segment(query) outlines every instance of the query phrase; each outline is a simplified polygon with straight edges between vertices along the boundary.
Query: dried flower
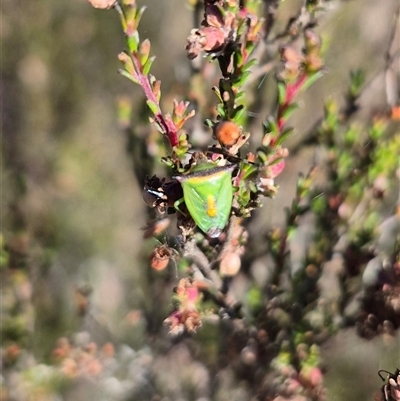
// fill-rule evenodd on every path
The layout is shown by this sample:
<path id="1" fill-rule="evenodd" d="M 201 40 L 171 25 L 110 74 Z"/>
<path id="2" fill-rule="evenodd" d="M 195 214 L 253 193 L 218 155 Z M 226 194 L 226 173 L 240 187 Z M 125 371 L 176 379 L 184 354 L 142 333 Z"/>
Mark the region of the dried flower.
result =
<path id="1" fill-rule="evenodd" d="M 300 75 L 304 61 L 304 56 L 294 48 L 290 46 L 284 46 L 281 50 L 281 58 L 283 62 L 283 71 L 280 72 L 279 77 L 281 79 L 284 81 L 293 81 Z"/>
<path id="2" fill-rule="evenodd" d="M 152 268 L 158 271 L 161 271 L 165 269 L 168 265 L 169 261 L 171 257 L 171 252 L 168 247 L 161 245 L 163 246 L 156 247 L 153 251 L 150 256 L 150 264 Z"/>
<path id="3" fill-rule="evenodd" d="M 225 36 L 223 32 L 217 28 L 211 27 L 206 27 L 202 29 L 193 29 L 190 34 L 187 40 L 186 50 L 187 50 L 189 59 L 193 59 L 197 57 L 201 51 L 211 52 L 215 52 L 220 50 L 223 46 L 225 40 Z"/>

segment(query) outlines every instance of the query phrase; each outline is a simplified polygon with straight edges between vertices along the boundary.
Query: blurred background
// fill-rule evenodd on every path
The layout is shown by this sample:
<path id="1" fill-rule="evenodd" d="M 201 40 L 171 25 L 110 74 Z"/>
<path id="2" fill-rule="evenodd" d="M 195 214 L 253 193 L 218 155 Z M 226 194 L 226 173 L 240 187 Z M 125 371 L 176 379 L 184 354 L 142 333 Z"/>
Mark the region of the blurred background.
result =
<path id="1" fill-rule="evenodd" d="M 126 360 L 133 361 L 127 372 L 137 378 L 146 376 L 132 367 L 151 370 L 163 387 L 161 371 L 174 375 L 177 388 L 183 384 L 182 367 L 191 365 L 197 380 L 207 386 L 207 373 L 183 345 L 171 348 L 161 324 L 171 309 L 169 294 L 174 283 L 161 281 L 158 294 L 149 290 L 148 256 L 155 242 L 142 239 L 147 217 L 147 207 L 142 200 L 142 190 L 135 174 L 127 137 L 118 125 L 116 104 L 119 97 L 128 95 L 133 101 L 134 123 L 143 121 L 143 97 L 140 89 L 116 73 L 120 66 L 116 56 L 125 46 L 117 12 L 95 10 L 84 0 L 57 1 L 45 0 L 29 1 L 3 0 L 1 12 L 1 116 L 2 132 L 1 229 L 2 241 L 8 248 L 12 273 L 3 269 L 1 310 L 3 348 L 15 341 L 22 345 L 26 367 L 51 362 L 55 348 L 63 349 L 57 340 L 64 336 L 78 343 L 114 344 L 119 365 L 113 372 L 124 369 Z M 352 0 L 331 2 L 318 30 L 322 37 L 328 73 L 300 98 L 300 107 L 290 122 L 296 129 L 288 148 L 298 147 L 305 133 L 322 116 L 324 99 L 331 97 L 341 102 L 351 69 L 364 68 L 368 85 L 361 98 L 361 114 L 369 115 L 386 103 L 385 84 L 383 72 L 397 0 Z M 376 372 L 381 368 L 393 371 L 400 366 L 400 337 L 386 341 L 380 337 L 368 342 L 349 330 L 339 334 L 324 346 L 324 358 L 328 367 L 326 379 L 330 400 L 370 400 L 382 384 Z M 179 97 L 191 74 L 185 51 L 185 42 L 192 26 L 192 12 L 184 1 L 172 0 L 140 2 L 148 7 L 141 23 L 141 38 L 150 38 L 156 59 L 152 73 L 162 81 L 163 92 L 172 94 L 165 101 Z M 266 207 L 258 211 L 253 230 L 260 224 L 272 226 L 282 224 L 284 206 L 290 205 L 299 172 L 306 172 L 313 162 L 314 152 L 310 147 L 297 151 L 278 180 L 280 190 L 275 200 L 268 200 Z M 52 400 L 47 393 L 39 393 L 38 398 L 24 398 L 26 391 L 16 389 L 28 380 L 19 375 L 22 368 L 15 366 L 5 379 L 14 390 L 3 393 L 4 400 Z M 246 388 L 226 373 L 221 373 L 226 390 L 215 399 L 246 400 Z M 93 384 L 86 382 L 63 393 L 66 400 L 88 400 L 100 396 Z M 299 8 L 300 1 L 286 0 L 280 9 L 283 22 Z M 202 332 L 197 350 L 198 354 L 215 345 Z M 112 396 L 103 396 L 105 400 L 124 399 L 120 389 Z M 171 400 L 186 399 L 169 396 Z"/>

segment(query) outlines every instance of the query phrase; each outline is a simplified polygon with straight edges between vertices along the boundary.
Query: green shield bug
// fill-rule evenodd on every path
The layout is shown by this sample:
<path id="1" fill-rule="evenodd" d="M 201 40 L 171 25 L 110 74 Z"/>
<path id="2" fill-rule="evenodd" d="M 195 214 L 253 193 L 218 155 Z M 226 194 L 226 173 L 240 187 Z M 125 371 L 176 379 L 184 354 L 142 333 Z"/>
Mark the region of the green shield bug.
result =
<path id="1" fill-rule="evenodd" d="M 227 224 L 231 211 L 233 194 L 232 179 L 232 173 L 235 168 L 235 165 L 218 166 L 216 163 L 208 162 L 201 162 L 192 169 L 188 174 L 174 177 L 177 181 L 181 183 L 183 190 L 183 200 L 175 202 L 175 206 L 178 210 L 178 205 L 184 201 L 189 212 L 194 221 L 199 228 L 210 237 L 217 239 Z"/>

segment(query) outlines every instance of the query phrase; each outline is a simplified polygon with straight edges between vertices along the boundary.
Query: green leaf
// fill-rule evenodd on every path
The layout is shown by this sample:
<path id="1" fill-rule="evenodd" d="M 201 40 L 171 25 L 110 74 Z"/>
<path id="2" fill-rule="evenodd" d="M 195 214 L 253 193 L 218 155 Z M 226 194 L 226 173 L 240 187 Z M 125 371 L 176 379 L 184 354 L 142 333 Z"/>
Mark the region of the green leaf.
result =
<path id="1" fill-rule="evenodd" d="M 262 291 L 258 288 L 254 287 L 252 287 L 247 293 L 246 301 L 249 309 L 252 313 L 253 316 L 255 316 L 259 310 L 262 310 L 263 300 L 263 295 Z"/>
<path id="2" fill-rule="evenodd" d="M 240 168 L 243 180 L 246 180 L 254 176 L 258 171 L 258 166 L 253 164 L 250 164 L 243 162 Z"/>
<path id="3" fill-rule="evenodd" d="M 238 93 L 237 91 L 235 98 L 236 102 L 240 102 L 238 101 L 245 96 L 245 92 L 243 91 L 239 91 Z"/>
<path id="4" fill-rule="evenodd" d="M 286 87 L 284 83 L 280 82 L 278 82 L 278 102 L 279 104 L 283 104 L 285 102 L 286 96 Z"/>
<path id="5" fill-rule="evenodd" d="M 152 65 L 156 57 L 157 56 L 151 56 L 144 65 L 143 68 L 143 73 L 144 75 L 148 75 L 150 71 Z"/>
<path id="6" fill-rule="evenodd" d="M 240 107 L 236 108 L 234 117 L 233 118 L 234 122 L 239 123 L 241 123 L 246 114 L 246 109 L 242 106 L 238 106 Z M 241 125 L 243 124 L 239 124 Z"/>
<path id="7" fill-rule="evenodd" d="M 204 124 L 210 128 L 212 128 L 214 126 L 214 122 L 210 119 L 206 119 L 204 122 Z"/>
<path id="8" fill-rule="evenodd" d="M 212 89 L 217 96 L 220 102 L 222 103 L 223 101 L 219 88 L 217 86 L 213 86 Z"/>
<path id="9" fill-rule="evenodd" d="M 282 162 L 280 161 L 285 160 L 281 157 L 279 157 L 275 159 L 274 160 L 269 162 L 268 165 L 268 166 L 272 166 L 276 164 Z"/>
<path id="10" fill-rule="evenodd" d="M 147 7 L 145 6 L 143 6 L 137 11 L 135 19 L 136 23 L 136 27 L 138 27 L 139 24 L 144 12 L 145 12 L 145 11 Z"/>
<path id="11" fill-rule="evenodd" d="M 165 131 L 163 127 L 154 119 L 150 117 L 149 118 L 150 123 L 154 125 L 158 132 L 162 133 L 160 134 L 165 134 Z"/>
<path id="12" fill-rule="evenodd" d="M 265 133 L 271 133 L 275 136 L 277 136 L 279 133 L 278 127 L 277 123 L 273 117 L 270 117 L 265 123 L 264 121 Z"/>
<path id="13" fill-rule="evenodd" d="M 246 63 L 243 67 L 244 70 L 249 70 L 250 68 L 258 63 L 258 60 L 256 59 L 252 59 Z"/>
<path id="14" fill-rule="evenodd" d="M 218 104 L 216 107 L 216 109 L 218 113 L 222 118 L 223 120 L 226 116 L 226 114 L 225 109 L 223 104 Z"/>
<path id="15" fill-rule="evenodd" d="M 140 44 L 139 55 L 139 59 L 142 66 L 144 66 L 149 58 L 149 57 L 151 46 L 150 40 L 146 39 Z"/>
<path id="16" fill-rule="evenodd" d="M 131 54 L 132 53 L 136 53 L 138 49 L 139 43 L 139 35 L 137 31 L 136 31 L 130 36 L 128 36 L 126 41 L 127 41 L 128 48 Z"/>
<path id="17" fill-rule="evenodd" d="M 298 108 L 298 104 L 297 103 L 293 103 L 291 104 L 290 104 L 286 107 L 284 112 L 282 114 L 282 119 L 286 121 L 290 116 L 293 112 L 295 110 Z"/>
<path id="18" fill-rule="evenodd" d="M 235 64 L 236 66 L 240 66 L 241 65 L 243 61 L 243 57 L 240 51 L 236 51 L 234 54 Z"/>
<path id="19" fill-rule="evenodd" d="M 315 196 L 315 197 L 311 199 L 311 207 L 313 212 L 318 215 L 322 215 L 326 210 L 328 206 L 328 204 L 326 198 L 324 194 L 319 195 L 321 196 Z"/>
<path id="20" fill-rule="evenodd" d="M 148 106 L 154 115 L 158 115 L 160 111 L 159 109 L 159 105 L 153 101 L 151 100 L 147 100 L 146 102 Z"/>
<path id="21" fill-rule="evenodd" d="M 309 75 L 306 79 L 303 85 L 302 90 L 304 90 L 311 86 L 314 83 L 320 78 L 324 75 L 324 71 L 320 70 Z"/>
<path id="22" fill-rule="evenodd" d="M 257 151 L 257 155 L 259 159 L 261 162 L 261 164 L 265 164 L 266 163 L 268 158 L 267 159 L 267 154 L 262 150 L 264 149 L 258 149 Z"/>
<path id="23" fill-rule="evenodd" d="M 139 84 L 139 80 L 135 77 L 130 74 L 130 73 L 125 70 L 121 68 L 122 69 L 118 69 L 118 73 L 127 78 L 131 81 L 135 83 L 135 84 Z"/>
<path id="24" fill-rule="evenodd" d="M 359 96 L 361 89 L 364 84 L 365 80 L 365 74 L 364 70 L 360 69 L 353 71 L 351 71 L 350 76 L 351 81 L 350 88 L 349 90 L 351 95 L 355 98 Z"/>
<path id="25" fill-rule="evenodd" d="M 233 84 L 236 86 L 242 86 L 247 79 L 252 73 L 251 71 L 244 71 L 240 76 L 238 80 Z"/>
<path id="26" fill-rule="evenodd" d="M 287 127 L 289 128 L 285 128 L 279 136 L 279 137 L 276 142 L 277 145 L 281 145 L 293 132 L 294 129 L 291 127 Z"/>
<path id="27" fill-rule="evenodd" d="M 353 126 L 351 126 L 345 134 L 344 136 L 345 138 L 345 142 L 347 146 L 348 147 L 352 147 L 353 145 L 359 137 L 359 132 L 357 128 Z"/>
<path id="28" fill-rule="evenodd" d="M 244 106 L 242 105 L 237 106 L 235 109 L 233 109 L 230 115 L 230 119 L 231 117 L 232 119 L 240 112 L 244 109 Z"/>
<path id="29" fill-rule="evenodd" d="M 124 11 L 125 21 L 125 33 L 128 37 L 132 35 L 136 30 L 137 32 L 136 13 L 136 7 L 134 6 L 129 6 L 131 7 L 126 7 Z"/>

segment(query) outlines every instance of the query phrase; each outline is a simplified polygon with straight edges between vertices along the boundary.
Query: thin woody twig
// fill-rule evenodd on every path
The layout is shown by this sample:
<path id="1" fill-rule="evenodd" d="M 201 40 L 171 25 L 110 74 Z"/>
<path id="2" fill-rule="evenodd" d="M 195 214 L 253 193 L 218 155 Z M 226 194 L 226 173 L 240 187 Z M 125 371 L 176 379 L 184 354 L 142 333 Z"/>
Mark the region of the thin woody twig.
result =
<path id="1" fill-rule="evenodd" d="M 195 267 L 198 268 L 204 277 L 212 281 L 216 288 L 220 289 L 222 286 L 222 281 L 216 271 L 211 270 L 210 264 L 206 256 L 198 247 L 194 238 L 185 243 L 184 249 L 183 256 L 189 258 L 193 261 Z"/>

